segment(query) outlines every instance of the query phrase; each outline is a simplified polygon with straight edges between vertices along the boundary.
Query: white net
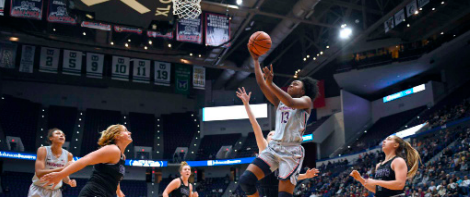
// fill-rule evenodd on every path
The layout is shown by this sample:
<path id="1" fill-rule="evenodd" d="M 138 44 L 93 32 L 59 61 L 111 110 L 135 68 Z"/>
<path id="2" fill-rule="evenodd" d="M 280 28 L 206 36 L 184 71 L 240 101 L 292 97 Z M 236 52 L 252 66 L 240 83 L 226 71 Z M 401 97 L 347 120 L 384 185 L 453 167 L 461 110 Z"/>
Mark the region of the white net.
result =
<path id="1" fill-rule="evenodd" d="M 201 13 L 201 8 L 200 4 L 201 0 L 173 0 L 173 14 L 178 16 L 179 18 L 186 19 L 193 19 L 198 18 Z"/>

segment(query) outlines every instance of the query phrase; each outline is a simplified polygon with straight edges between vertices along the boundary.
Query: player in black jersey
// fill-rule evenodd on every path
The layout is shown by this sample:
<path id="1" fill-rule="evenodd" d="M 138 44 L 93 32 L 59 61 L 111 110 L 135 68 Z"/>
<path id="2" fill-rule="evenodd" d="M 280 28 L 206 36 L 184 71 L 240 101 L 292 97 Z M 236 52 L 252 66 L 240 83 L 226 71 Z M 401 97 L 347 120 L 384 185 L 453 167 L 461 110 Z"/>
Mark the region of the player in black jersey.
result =
<path id="1" fill-rule="evenodd" d="M 189 178 L 191 174 L 191 168 L 187 163 L 183 161 L 180 165 L 179 171 L 181 176 L 177 178 L 170 182 L 170 183 L 165 189 L 163 193 L 163 197 L 198 197 L 198 193 L 197 192 L 193 192 L 193 187 L 191 183 L 189 183 Z"/>
<path id="2" fill-rule="evenodd" d="M 256 118 L 251 110 L 249 103 L 251 96 L 251 92 L 247 94 L 245 89 L 243 86 L 240 90 L 240 87 L 236 93 L 238 98 L 240 98 L 244 104 L 246 110 L 251 124 L 255 135 L 257 145 L 260 153 L 265 150 L 271 140 L 272 136 L 273 136 L 275 131 L 270 131 L 265 139 L 264 137 L 261 128 L 259 124 L 256 119 Z M 260 180 L 260 196 L 265 196 L 269 197 L 273 196 L 277 196 L 278 192 L 278 187 L 279 181 L 277 177 L 277 172 L 267 174 L 264 178 Z M 299 174 L 298 180 L 301 180 L 315 177 L 320 172 L 315 168 L 306 170 L 308 171 L 304 174 Z"/>
<path id="3" fill-rule="evenodd" d="M 63 178 L 84 168 L 89 165 L 94 165 L 94 169 L 90 179 L 81 191 L 79 195 L 81 197 L 90 197 L 94 196 L 105 197 L 124 197 L 124 195 L 120 188 L 120 181 L 122 180 L 125 173 L 125 158 L 124 151 L 128 145 L 132 142 L 131 133 L 125 126 L 117 124 L 109 126 L 106 130 L 102 132 L 98 144 L 100 148 L 93 152 L 74 162 L 59 172 L 53 172 L 42 177 L 41 180 L 45 181 L 49 184 L 58 184 Z"/>
<path id="4" fill-rule="evenodd" d="M 385 160 L 377 165 L 374 179 L 364 179 L 358 171 L 354 170 L 350 174 L 353 178 L 361 183 L 365 188 L 374 193 L 376 197 L 402 196 L 407 179 L 412 179 L 418 170 L 418 166 L 421 161 L 419 154 L 410 144 L 399 137 L 395 136 L 389 136 L 383 141 L 382 148 L 385 155 Z M 408 170 L 410 166 L 411 170 Z"/>

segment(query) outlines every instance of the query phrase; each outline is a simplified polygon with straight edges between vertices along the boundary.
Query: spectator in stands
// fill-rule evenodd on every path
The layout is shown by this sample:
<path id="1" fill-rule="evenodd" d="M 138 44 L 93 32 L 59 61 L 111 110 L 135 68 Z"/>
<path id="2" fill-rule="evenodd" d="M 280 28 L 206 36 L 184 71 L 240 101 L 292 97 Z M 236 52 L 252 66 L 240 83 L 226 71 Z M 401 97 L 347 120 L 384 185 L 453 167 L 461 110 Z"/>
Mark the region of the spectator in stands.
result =
<path id="1" fill-rule="evenodd" d="M 74 162 L 59 172 L 54 172 L 43 176 L 41 180 L 45 181 L 49 184 L 58 184 L 63 179 L 69 175 L 82 169 L 89 165 L 94 165 L 94 169 L 90 179 L 80 192 L 79 196 L 104 196 L 108 197 L 115 196 L 121 197 L 125 196 L 120 187 L 120 181 L 122 180 L 125 173 L 125 157 L 124 152 L 127 146 L 132 142 L 131 133 L 125 126 L 118 124 L 109 126 L 106 130 L 101 133 L 101 137 L 98 141 L 99 149 L 89 154 Z"/>
<path id="2" fill-rule="evenodd" d="M 459 192 L 463 195 L 468 195 L 470 191 L 469 192 L 470 179 L 469 181 L 468 176 L 464 176 L 464 179 L 462 180 L 458 180 L 460 181 L 459 184 L 459 190 L 462 192 Z"/>
<path id="3" fill-rule="evenodd" d="M 72 180 L 67 176 L 60 180 L 58 182 L 56 185 L 45 185 L 46 182 L 39 180 L 45 175 L 54 172 L 58 172 L 64 169 L 68 164 L 68 163 L 73 161 L 73 155 L 66 150 L 62 148 L 62 147 L 65 142 L 65 136 L 64 132 L 57 128 L 53 128 L 48 131 L 47 138 L 47 142 L 51 146 L 43 146 L 39 147 L 37 153 L 37 157 L 35 165 L 35 174 L 33 178 L 33 184 L 29 187 L 28 197 L 57 197 L 62 196 L 61 188 L 63 183 L 69 184 L 72 187 L 76 187 L 76 182 L 73 178 Z"/>
<path id="4" fill-rule="evenodd" d="M 396 136 L 388 136 L 383 142 L 382 149 L 385 154 L 385 161 L 380 164 L 378 164 L 376 168 L 375 179 L 364 179 L 357 170 L 353 170 L 350 175 L 356 180 L 360 182 L 364 187 L 370 191 L 375 193 L 375 196 L 380 197 L 402 194 L 406 183 L 406 178 L 410 179 L 414 177 L 418 169 L 419 164 L 421 161 L 419 153 L 406 141 Z M 408 166 L 410 166 L 411 170 L 408 170 Z M 402 156 L 404 151 L 406 155 Z"/>
<path id="5" fill-rule="evenodd" d="M 197 192 L 193 192 L 193 187 L 191 183 L 189 182 L 189 178 L 191 175 L 191 168 L 187 163 L 183 161 L 180 165 L 179 171 L 181 176 L 177 178 L 170 182 L 170 183 L 165 189 L 163 193 L 163 197 L 198 197 L 198 193 Z"/>

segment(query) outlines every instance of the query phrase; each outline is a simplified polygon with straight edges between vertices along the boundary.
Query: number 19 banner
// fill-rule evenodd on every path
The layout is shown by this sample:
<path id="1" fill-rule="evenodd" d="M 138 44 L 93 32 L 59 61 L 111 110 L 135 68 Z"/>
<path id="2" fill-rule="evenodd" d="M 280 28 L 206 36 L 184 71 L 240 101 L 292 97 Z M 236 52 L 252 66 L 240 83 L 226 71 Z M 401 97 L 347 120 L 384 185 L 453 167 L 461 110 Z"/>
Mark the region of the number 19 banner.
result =
<path id="1" fill-rule="evenodd" d="M 204 90 L 205 88 L 205 68 L 201 66 L 193 66 L 193 88 L 198 89 Z"/>
<path id="2" fill-rule="evenodd" d="M 170 81 L 171 65 L 170 63 L 155 61 L 155 67 L 154 80 L 154 84 L 157 85 L 170 86 Z"/>

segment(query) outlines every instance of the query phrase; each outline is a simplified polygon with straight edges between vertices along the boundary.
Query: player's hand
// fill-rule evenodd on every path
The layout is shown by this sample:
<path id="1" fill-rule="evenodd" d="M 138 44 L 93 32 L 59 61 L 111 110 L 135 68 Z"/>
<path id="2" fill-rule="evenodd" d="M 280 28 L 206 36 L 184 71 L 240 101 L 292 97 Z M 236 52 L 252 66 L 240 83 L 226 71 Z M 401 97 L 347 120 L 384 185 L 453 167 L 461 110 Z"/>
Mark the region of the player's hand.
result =
<path id="1" fill-rule="evenodd" d="M 70 180 L 68 184 L 72 187 L 76 187 L 77 185 L 77 183 L 75 179 L 70 179 Z"/>
<path id="2" fill-rule="evenodd" d="M 193 192 L 193 193 L 192 197 L 199 197 L 198 192 Z"/>
<path id="3" fill-rule="evenodd" d="M 356 170 L 353 170 L 350 174 L 350 176 L 354 178 L 354 179 L 359 181 L 362 177 L 361 178 L 361 174 Z"/>
<path id="4" fill-rule="evenodd" d="M 119 197 L 125 197 L 125 194 L 121 191 L 123 190 L 119 190 L 117 194 L 118 196 Z"/>
<path id="5" fill-rule="evenodd" d="M 254 53 L 250 50 L 249 44 L 247 44 L 248 48 L 248 50 L 250 54 L 253 59 L 253 60 L 257 61 L 259 59 L 259 55 L 258 55 Z"/>
<path id="6" fill-rule="evenodd" d="M 264 67 L 263 70 L 265 81 L 267 85 L 271 85 L 273 80 L 274 75 L 273 71 L 273 67 L 271 63 L 270 68 L 270 70 L 268 67 Z"/>
<path id="7" fill-rule="evenodd" d="M 244 87 L 240 88 L 242 89 L 238 88 L 238 89 L 237 93 L 236 91 L 237 97 L 241 99 L 243 103 L 249 103 L 251 96 L 251 92 L 250 92 L 247 94 Z"/>
<path id="8" fill-rule="evenodd" d="M 310 169 L 308 169 L 306 173 L 307 178 L 313 178 L 317 176 L 318 176 L 318 174 L 320 171 L 318 169 L 314 168 Z"/>
<path id="9" fill-rule="evenodd" d="M 60 172 L 53 172 L 43 176 L 40 180 L 47 183 L 44 185 L 48 185 L 53 184 L 52 188 L 56 188 L 54 187 L 64 178 Z"/>

